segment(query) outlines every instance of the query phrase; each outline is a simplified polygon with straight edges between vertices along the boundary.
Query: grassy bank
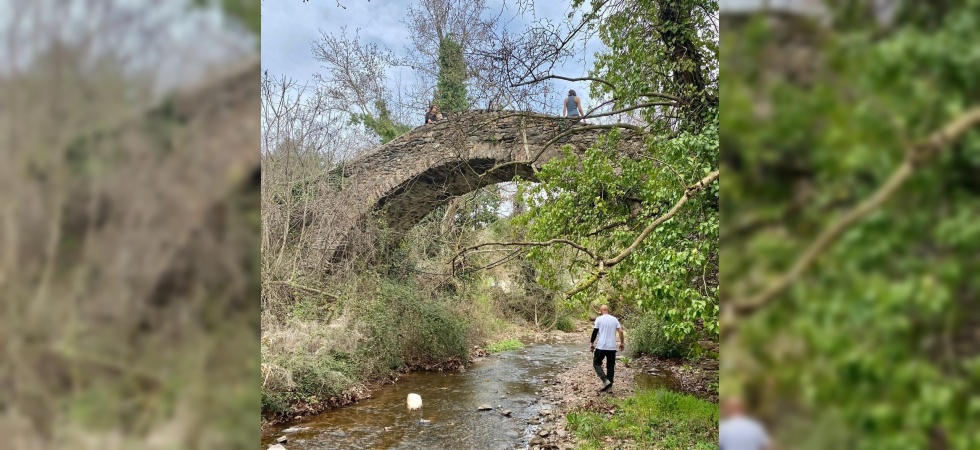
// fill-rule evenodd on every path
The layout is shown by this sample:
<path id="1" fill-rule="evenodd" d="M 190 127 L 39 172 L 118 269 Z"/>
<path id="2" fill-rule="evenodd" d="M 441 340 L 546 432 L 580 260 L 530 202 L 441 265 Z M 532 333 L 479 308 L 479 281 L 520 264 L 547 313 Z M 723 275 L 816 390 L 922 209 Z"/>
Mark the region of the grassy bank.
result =
<path id="1" fill-rule="evenodd" d="M 411 370 L 452 370 L 466 363 L 471 346 L 484 344 L 512 327 L 500 316 L 504 307 L 495 296 L 477 284 L 472 288 L 450 293 L 428 290 L 412 281 L 395 281 L 382 277 L 370 276 L 351 284 L 349 290 L 337 298 L 310 296 L 295 301 L 288 310 L 263 314 L 262 359 L 263 363 L 262 410 L 265 419 L 275 421 L 301 414 L 310 414 L 357 400 L 364 391 L 365 384 L 384 380 L 399 372 Z M 513 346 L 512 342 L 503 340 L 497 346 Z"/>
<path id="2" fill-rule="evenodd" d="M 487 345 L 485 349 L 490 353 L 497 353 L 505 351 L 514 350 L 524 348 L 524 344 L 519 340 L 515 338 L 507 338 Z"/>
<path id="3" fill-rule="evenodd" d="M 572 412 L 567 415 L 567 426 L 579 439 L 581 449 L 603 449 L 607 438 L 634 443 L 641 448 L 674 449 L 717 449 L 719 412 L 718 405 L 687 395 L 661 389 L 639 392 L 631 398 L 606 400 L 614 407 L 614 414 L 586 411 Z"/>

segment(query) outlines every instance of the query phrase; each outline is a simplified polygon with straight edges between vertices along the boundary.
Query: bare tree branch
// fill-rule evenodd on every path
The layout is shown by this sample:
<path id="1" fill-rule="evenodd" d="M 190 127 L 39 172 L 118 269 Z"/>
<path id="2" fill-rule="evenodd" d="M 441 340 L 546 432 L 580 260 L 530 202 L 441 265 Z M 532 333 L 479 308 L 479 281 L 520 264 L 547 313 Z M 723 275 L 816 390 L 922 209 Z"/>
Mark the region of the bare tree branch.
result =
<path id="1" fill-rule="evenodd" d="M 548 75 L 541 77 L 535 77 L 530 80 L 511 84 L 511 87 L 518 87 L 542 82 L 551 79 L 557 79 L 567 81 L 596 81 L 608 86 L 615 91 L 616 87 L 612 84 L 604 79 L 593 77 L 568 77 L 557 75 Z"/>

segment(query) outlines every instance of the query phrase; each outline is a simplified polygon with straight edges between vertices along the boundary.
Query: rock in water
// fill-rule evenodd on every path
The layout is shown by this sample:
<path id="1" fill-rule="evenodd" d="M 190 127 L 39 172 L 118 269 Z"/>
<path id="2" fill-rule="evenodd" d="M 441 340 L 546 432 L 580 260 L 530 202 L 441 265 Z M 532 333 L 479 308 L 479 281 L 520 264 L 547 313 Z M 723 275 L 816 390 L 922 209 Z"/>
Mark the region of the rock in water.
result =
<path id="1" fill-rule="evenodd" d="M 280 444 L 274 444 L 269 446 L 267 450 L 286 450 L 284 446 Z"/>
<path id="2" fill-rule="evenodd" d="M 279 444 L 283 444 L 287 443 L 288 439 L 286 436 L 279 436 L 281 437 L 277 438 L 277 443 Z"/>
<path id="3" fill-rule="evenodd" d="M 485 411 L 493 409 L 490 405 L 484 404 L 482 406 L 481 404 L 478 408 L 479 411 Z"/>
<path id="4" fill-rule="evenodd" d="M 407 397 L 407 405 L 409 410 L 414 410 L 422 408 L 422 400 L 420 394 L 410 393 Z"/>

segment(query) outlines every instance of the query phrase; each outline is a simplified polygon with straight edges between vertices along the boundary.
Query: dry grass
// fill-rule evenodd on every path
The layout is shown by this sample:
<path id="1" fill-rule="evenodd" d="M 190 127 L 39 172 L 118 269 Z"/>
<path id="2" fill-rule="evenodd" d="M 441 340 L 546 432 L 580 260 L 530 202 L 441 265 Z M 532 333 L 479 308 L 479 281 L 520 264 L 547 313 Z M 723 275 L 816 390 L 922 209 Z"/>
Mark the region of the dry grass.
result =
<path id="1" fill-rule="evenodd" d="M 75 47 L 52 51 L 50 65 L 0 75 L 2 149 L 0 153 L 0 309 L 0 430 L 12 448 L 168 448 L 231 447 L 254 440 L 230 422 L 250 423 L 258 430 L 256 379 L 258 322 L 257 189 L 252 174 L 258 163 L 258 97 L 254 81 L 260 68 L 255 60 L 202 80 L 200 84 L 152 106 L 148 96 L 131 96 L 126 76 L 87 71 L 91 62 Z"/>

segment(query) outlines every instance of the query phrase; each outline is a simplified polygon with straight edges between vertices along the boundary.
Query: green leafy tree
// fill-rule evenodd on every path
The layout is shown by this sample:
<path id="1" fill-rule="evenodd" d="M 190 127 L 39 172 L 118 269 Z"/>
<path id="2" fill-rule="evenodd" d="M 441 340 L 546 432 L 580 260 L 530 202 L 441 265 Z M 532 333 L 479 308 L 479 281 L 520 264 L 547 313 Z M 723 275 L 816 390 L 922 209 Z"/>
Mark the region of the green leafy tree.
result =
<path id="1" fill-rule="evenodd" d="M 413 127 L 398 122 L 391 117 L 391 112 L 388 108 L 385 100 L 376 100 L 375 107 L 376 114 L 368 113 L 361 113 L 352 115 L 352 122 L 356 124 L 361 124 L 380 138 L 382 144 L 386 143 L 411 130 Z"/>
<path id="2" fill-rule="evenodd" d="M 837 11 L 833 28 L 804 17 L 733 17 L 725 32 L 726 50 L 723 111 L 726 179 L 722 276 L 726 283 L 723 392 L 739 392 L 758 403 L 762 415 L 773 421 L 775 431 L 801 448 L 944 448 L 963 449 L 980 447 L 975 425 L 980 418 L 980 340 L 975 332 L 980 326 L 976 305 L 980 295 L 980 224 L 980 102 L 977 68 L 980 64 L 980 1 L 948 3 L 896 1 L 890 19 L 867 25 L 875 10 L 873 2 L 858 2 Z"/>
<path id="3" fill-rule="evenodd" d="M 539 282 L 553 289 L 568 289 L 566 295 L 575 303 L 587 302 L 603 290 L 622 292 L 637 309 L 661 318 L 665 333 L 678 340 L 701 333 L 716 338 L 718 331 L 718 269 L 719 191 L 717 182 L 719 161 L 717 67 L 716 2 L 695 0 L 664 2 L 633 0 L 594 3 L 586 18 L 607 48 L 616 50 L 598 54 L 591 74 L 593 98 L 609 98 L 620 111 L 629 111 L 642 125 L 603 123 L 578 128 L 607 128 L 612 130 L 581 157 L 566 150 L 566 157 L 549 163 L 537 173 L 537 184 L 522 186 L 522 199 L 530 210 L 514 220 L 525 227 L 528 238 L 548 245 L 534 245 L 528 253 L 539 269 Z M 627 133 L 638 133 L 645 138 L 641 155 L 623 155 L 616 144 Z"/>

